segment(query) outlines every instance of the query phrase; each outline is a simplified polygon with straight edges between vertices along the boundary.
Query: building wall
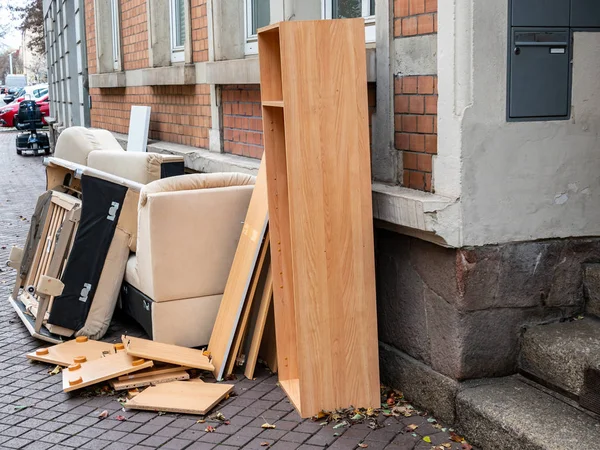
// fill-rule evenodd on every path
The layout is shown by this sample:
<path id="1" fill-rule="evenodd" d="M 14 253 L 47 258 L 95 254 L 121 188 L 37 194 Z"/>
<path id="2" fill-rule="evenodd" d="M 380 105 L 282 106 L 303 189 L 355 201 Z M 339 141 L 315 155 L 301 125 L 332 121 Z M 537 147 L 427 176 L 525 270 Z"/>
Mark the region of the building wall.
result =
<path id="1" fill-rule="evenodd" d="M 403 169 L 401 182 L 403 186 L 426 191 L 434 191 L 433 174 L 433 159 L 437 152 L 437 74 L 428 60 L 435 58 L 431 49 L 418 43 L 423 41 L 423 36 L 427 42 L 437 34 L 437 0 L 394 0 L 393 30 L 396 49 L 401 48 L 399 59 L 408 60 L 398 64 L 394 76 L 394 113 L 395 147 L 401 154 Z"/>
<path id="2" fill-rule="evenodd" d="M 131 70 L 144 68 L 149 66 L 148 53 L 148 34 L 146 0 L 121 0 L 121 45 L 123 66 L 124 70 Z"/>
<path id="3" fill-rule="evenodd" d="M 192 0 L 190 5 L 191 13 L 192 48 L 192 58 L 194 62 L 199 62 L 208 61 L 209 57 L 208 46 L 208 30 L 207 7 L 207 0 Z"/>

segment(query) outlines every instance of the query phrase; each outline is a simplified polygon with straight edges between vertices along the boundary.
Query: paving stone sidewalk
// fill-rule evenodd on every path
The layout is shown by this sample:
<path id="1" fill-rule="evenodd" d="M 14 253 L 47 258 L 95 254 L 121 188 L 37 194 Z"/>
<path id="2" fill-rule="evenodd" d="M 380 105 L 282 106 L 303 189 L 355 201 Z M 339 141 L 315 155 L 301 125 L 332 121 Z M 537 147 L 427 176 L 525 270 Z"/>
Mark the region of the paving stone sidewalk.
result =
<path id="1" fill-rule="evenodd" d="M 95 395 L 90 391 L 67 394 L 62 392 L 61 375 L 49 375 L 49 365 L 29 362 L 23 355 L 45 344 L 31 337 L 6 300 L 14 282 L 14 271 L 4 266 L 12 245 L 23 245 L 29 226 L 29 220 L 37 198 L 45 189 L 45 174 L 41 157 L 17 157 L 14 146 L 15 132 L 0 128 L 0 349 L 0 449 L 102 449 L 111 450 L 182 449 L 193 450 L 266 449 L 283 450 L 354 449 L 361 443 L 371 449 L 409 449 L 428 450 L 443 443 L 451 443 L 451 449 L 462 449 L 461 444 L 451 442 L 449 432 L 442 432 L 421 416 L 397 419 L 393 417 L 377 419 L 384 426 L 374 431 L 365 424 L 358 424 L 348 428 L 333 429 L 333 424 L 322 426 L 310 420 L 301 420 L 277 384 L 277 378 L 261 368 L 255 381 L 247 380 L 241 375 L 234 382 L 236 395 L 221 403 L 213 412 L 219 411 L 230 421 L 229 425 L 207 419 L 205 423 L 197 423 L 198 417 L 174 414 L 160 414 L 149 412 L 123 411 L 115 395 Z M 140 328 L 125 318 L 116 316 L 105 340 L 116 343 L 123 331 L 141 336 Z M 260 428 L 266 422 L 277 425 L 275 429 Z M 105 409 L 110 416 L 102 420 L 97 417 Z M 414 433 L 407 431 L 407 425 L 419 425 Z M 215 432 L 205 432 L 207 425 L 215 427 Z M 117 416 L 124 416 L 127 420 L 117 420 Z M 422 440 L 427 435 L 432 443 Z"/>

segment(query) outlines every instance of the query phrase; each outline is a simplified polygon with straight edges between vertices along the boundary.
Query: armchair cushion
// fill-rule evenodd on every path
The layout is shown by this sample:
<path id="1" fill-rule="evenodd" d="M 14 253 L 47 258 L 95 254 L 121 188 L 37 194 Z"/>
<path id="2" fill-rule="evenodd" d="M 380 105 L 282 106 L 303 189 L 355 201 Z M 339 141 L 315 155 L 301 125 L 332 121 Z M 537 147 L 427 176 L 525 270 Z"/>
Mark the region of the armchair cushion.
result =
<path id="1" fill-rule="evenodd" d="M 112 150 L 125 152 L 121 146 L 109 130 L 97 129 L 91 129 L 77 126 L 73 126 L 65 129 L 60 135 L 55 146 L 54 156 L 66 160 L 83 165 L 87 165 L 88 155 L 95 150 Z"/>

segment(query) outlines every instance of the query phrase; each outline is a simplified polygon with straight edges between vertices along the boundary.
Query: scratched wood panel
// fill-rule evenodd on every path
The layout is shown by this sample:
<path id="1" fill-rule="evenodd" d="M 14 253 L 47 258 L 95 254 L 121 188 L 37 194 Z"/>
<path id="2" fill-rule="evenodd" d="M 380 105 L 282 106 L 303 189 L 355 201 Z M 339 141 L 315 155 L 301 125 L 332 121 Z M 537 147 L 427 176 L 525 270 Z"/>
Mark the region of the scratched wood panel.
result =
<path id="1" fill-rule="evenodd" d="M 280 212 L 278 219 L 280 248 L 273 247 L 273 270 L 281 278 L 287 271 L 281 261 L 292 261 L 286 277 L 291 280 L 278 290 L 275 282 L 275 313 L 281 385 L 304 418 L 321 410 L 349 406 L 379 406 L 379 384 L 369 139 L 364 21 L 359 19 L 346 20 L 280 23 L 278 27 L 282 78 L 283 108 L 279 108 L 284 124 L 284 149 L 277 137 L 283 133 L 267 129 L 279 125 L 280 120 L 275 108 L 264 106 L 265 118 L 265 151 L 268 164 L 269 200 Z M 280 354 L 280 343 L 291 334 L 286 328 L 291 324 L 295 327 L 295 349 L 286 349 Z M 276 233 L 271 210 L 271 232 L 274 240 Z M 285 190 L 280 187 L 282 177 L 287 178 Z M 280 218 L 287 214 L 287 224 Z M 263 45 L 269 45 L 270 40 L 263 40 Z M 296 373 L 288 369 L 296 365 Z M 274 137 L 269 141 L 267 130 Z M 271 29 L 269 39 L 276 31 Z"/>
<path id="2" fill-rule="evenodd" d="M 26 357 L 29 359 L 62 366 L 68 366 L 74 363 L 76 358 L 84 357 L 88 361 L 99 359 L 108 354 L 115 353 L 115 349 L 113 344 L 88 339 L 84 337 L 78 337 L 78 338 L 46 348 L 41 348 L 27 354 Z"/>
<path id="3" fill-rule="evenodd" d="M 268 215 L 267 187 L 265 162 L 263 157 L 260 167 L 240 238 L 215 323 L 208 347 L 214 367 L 213 374 L 217 380 L 222 380 L 244 304 L 267 226 Z"/>

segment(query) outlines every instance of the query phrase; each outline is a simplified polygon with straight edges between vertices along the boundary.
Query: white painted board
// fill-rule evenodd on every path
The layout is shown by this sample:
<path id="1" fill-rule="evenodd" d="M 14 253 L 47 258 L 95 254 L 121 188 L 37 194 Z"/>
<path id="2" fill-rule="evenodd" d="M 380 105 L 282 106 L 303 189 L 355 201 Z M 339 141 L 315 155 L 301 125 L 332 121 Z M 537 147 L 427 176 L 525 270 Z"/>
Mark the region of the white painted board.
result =
<path id="1" fill-rule="evenodd" d="M 151 107 L 147 106 L 132 106 L 131 108 L 129 130 L 128 136 L 127 151 L 136 152 L 146 152 L 151 111 Z"/>

